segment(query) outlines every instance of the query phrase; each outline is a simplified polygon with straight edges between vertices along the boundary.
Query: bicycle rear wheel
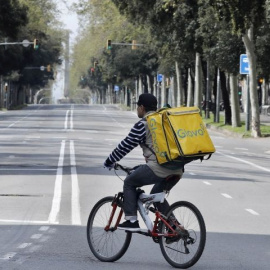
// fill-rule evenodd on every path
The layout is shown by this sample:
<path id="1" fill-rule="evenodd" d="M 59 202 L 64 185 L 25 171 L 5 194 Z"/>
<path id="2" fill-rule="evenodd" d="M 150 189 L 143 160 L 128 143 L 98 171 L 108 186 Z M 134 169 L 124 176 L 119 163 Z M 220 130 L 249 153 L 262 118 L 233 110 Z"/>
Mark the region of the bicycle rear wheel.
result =
<path id="1" fill-rule="evenodd" d="M 105 231 L 105 228 L 107 225 L 113 209 L 111 204 L 115 197 L 105 197 L 96 203 L 91 212 L 88 219 L 87 228 L 87 238 L 89 246 L 93 254 L 97 258 L 101 261 L 108 262 L 112 262 L 117 260 L 123 256 L 129 246 L 132 236 L 130 232 L 126 232 L 122 230 L 113 229 L 114 226 L 119 215 L 120 207 L 117 207 L 115 214 L 111 223 L 111 229 Z"/>
<path id="2" fill-rule="evenodd" d="M 175 224 L 181 224 L 182 229 L 181 230 L 175 225 L 179 233 L 178 236 L 169 238 L 164 236 L 160 237 L 159 242 L 163 256 L 167 261 L 170 264 L 174 267 L 179 268 L 189 268 L 197 262 L 201 256 L 205 246 L 206 238 L 206 230 L 204 221 L 202 216 L 200 212 L 193 204 L 184 201 L 180 201 L 175 203 L 171 205 L 167 212 L 166 216 L 168 217 L 168 220 L 173 219 Z M 171 230 L 162 222 L 161 232 L 166 234 Z"/>

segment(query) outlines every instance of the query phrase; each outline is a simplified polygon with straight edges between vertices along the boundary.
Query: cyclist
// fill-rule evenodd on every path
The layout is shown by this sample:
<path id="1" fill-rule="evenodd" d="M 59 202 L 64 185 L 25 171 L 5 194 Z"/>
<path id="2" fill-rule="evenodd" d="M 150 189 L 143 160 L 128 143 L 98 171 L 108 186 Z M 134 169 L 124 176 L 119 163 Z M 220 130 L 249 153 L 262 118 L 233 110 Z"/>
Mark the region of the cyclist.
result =
<path id="1" fill-rule="evenodd" d="M 130 131 L 126 138 L 122 140 L 109 156 L 104 163 L 104 167 L 110 170 L 114 167 L 114 164 L 120 160 L 138 145 L 140 145 L 142 149 L 146 164 L 138 166 L 131 174 L 127 176 L 124 182 L 123 193 L 124 191 L 124 203 L 123 208 L 126 221 L 118 225 L 118 229 L 133 231 L 140 231 L 139 223 L 137 219 L 137 197 L 136 188 L 154 184 L 151 193 L 158 193 L 164 191 L 166 184 L 166 179 L 170 174 L 179 175 L 179 179 L 183 173 L 183 169 L 171 170 L 163 167 L 158 164 L 156 157 L 152 149 L 152 142 L 151 135 L 145 117 L 149 114 L 155 112 L 157 109 L 157 100 L 155 96 L 149 93 L 140 94 L 137 104 L 137 116 L 142 119 L 136 123 Z M 168 202 L 165 200 L 163 204 L 157 205 L 159 211 L 164 212 L 169 206 Z M 172 188 L 176 183 L 175 181 L 170 188 Z"/>

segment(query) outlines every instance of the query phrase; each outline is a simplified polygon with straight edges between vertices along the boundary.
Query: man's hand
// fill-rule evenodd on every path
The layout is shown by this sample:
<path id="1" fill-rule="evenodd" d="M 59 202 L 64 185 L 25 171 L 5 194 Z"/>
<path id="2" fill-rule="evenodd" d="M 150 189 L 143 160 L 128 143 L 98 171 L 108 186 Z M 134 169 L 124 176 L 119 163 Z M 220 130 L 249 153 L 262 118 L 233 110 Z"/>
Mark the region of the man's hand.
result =
<path id="1" fill-rule="evenodd" d="M 108 163 L 107 160 L 104 162 L 104 168 L 108 169 L 109 171 L 114 168 L 115 164 L 116 163 Z"/>

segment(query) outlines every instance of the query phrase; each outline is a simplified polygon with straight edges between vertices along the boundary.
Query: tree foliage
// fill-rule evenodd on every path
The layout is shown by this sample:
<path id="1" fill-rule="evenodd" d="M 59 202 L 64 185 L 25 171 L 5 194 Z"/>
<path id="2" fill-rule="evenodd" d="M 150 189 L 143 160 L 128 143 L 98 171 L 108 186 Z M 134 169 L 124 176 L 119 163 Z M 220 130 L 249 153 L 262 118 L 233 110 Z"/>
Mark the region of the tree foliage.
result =
<path id="1" fill-rule="evenodd" d="M 9 42 L 20 42 L 26 39 L 31 42 L 35 39 L 39 40 L 40 46 L 38 50 L 34 50 L 33 44 L 26 48 L 20 45 L 13 45 L 1 46 L 0 51 L 0 74 L 6 76 L 10 75 L 16 71 L 18 78 L 20 84 L 27 84 L 39 86 L 44 86 L 48 81 L 48 80 L 53 78 L 53 74 L 41 71 L 38 67 L 56 64 L 60 62 L 59 58 L 61 54 L 62 50 L 63 31 L 57 18 L 58 14 L 55 3 L 51 0 L 24 0 L 2 1 L 0 6 L 0 38 L 7 38 Z M 38 68 L 30 70 L 26 68 Z"/>

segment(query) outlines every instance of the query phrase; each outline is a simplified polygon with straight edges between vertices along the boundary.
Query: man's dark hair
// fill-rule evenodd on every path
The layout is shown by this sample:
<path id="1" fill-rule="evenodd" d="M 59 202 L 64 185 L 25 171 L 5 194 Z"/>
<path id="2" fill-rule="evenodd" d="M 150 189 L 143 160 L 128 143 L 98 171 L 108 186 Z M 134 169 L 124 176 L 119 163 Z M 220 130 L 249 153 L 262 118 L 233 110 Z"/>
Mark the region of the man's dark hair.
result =
<path id="1" fill-rule="evenodd" d="M 139 99 L 137 103 L 138 106 L 143 105 L 145 109 L 146 112 L 151 111 L 156 111 L 157 109 L 157 100 L 155 96 L 149 93 L 144 93 L 139 96 Z"/>

